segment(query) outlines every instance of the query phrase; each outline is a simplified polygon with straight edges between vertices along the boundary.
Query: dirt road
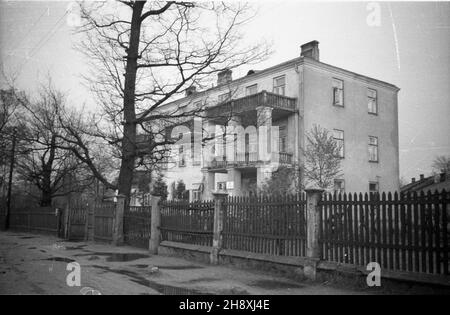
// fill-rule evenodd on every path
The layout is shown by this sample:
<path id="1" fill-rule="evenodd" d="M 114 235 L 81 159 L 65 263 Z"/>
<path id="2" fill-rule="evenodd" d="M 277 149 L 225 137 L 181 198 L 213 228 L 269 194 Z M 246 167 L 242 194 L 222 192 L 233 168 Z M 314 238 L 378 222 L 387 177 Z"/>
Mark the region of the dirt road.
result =
<path id="1" fill-rule="evenodd" d="M 359 294 L 367 292 L 347 290 L 321 284 L 295 282 L 291 280 L 256 271 L 243 270 L 232 267 L 206 265 L 178 258 L 161 256 L 150 256 L 146 251 L 130 247 L 115 247 L 108 245 L 78 242 L 65 242 L 54 237 L 14 232 L 0 232 L 0 294 L 149 294 L 153 295 L 162 294 L 254 294 L 261 295 L 284 294 Z M 79 263 L 81 280 L 80 286 L 69 286 L 66 279 L 73 279 L 72 269 L 66 267 L 73 262 Z"/>

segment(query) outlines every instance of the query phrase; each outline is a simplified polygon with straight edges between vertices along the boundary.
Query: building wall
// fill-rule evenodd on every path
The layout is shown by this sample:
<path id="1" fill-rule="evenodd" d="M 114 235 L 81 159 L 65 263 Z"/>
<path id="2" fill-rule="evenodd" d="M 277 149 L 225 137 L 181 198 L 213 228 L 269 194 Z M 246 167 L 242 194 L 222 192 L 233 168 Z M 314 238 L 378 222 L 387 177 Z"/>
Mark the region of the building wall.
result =
<path id="1" fill-rule="evenodd" d="M 397 90 L 374 81 L 365 80 L 344 72 L 325 70 L 317 66 L 305 64 L 302 69 L 304 81 L 304 129 L 309 132 L 315 123 L 329 130 L 339 129 L 344 131 L 344 142 L 345 156 L 341 163 L 345 182 L 345 190 L 349 192 L 363 192 L 368 191 L 369 181 L 378 181 L 380 191 L 393 191 L 399 189 L 398 131 Z M 333 77 L 344 81 L 344 107 L 333 106 L 332 83 Z M 368 147 L 368 136 L 378 136 L 379 163 L 369 162 Z M 378 115 L 368 114 L 367 95 L 367 88 L 377 89 L 378 107 Z"/>
<path id="2" fill-rule="evenodd" d="M 219 95 L 231 91 L 233 98 L 239 98 L 245 96 L 245 88 L 254 84 L 258 84 L 258 93 L 264 90 L 272 92 L 274 78 L 282 75 L 286 76 L 286 96 L 298 98 L 299 113 L 291 115 L 284 121 L 273 122 L 274 126 L 287 123 L 288 144 L 288 151 L 294 153 L 294 161 L 297 161 L 297 153 L 301 161 L 301 148 L 305 146 L 305 131 L 310 131 L 313 125 L 317 124 L 329 130 L 339 129 L 344 131 L 345 156 L 342 162 L 343 178 L 345 182 L 345 191 L 350 192 L 365 192 L 369 190 L 369 182 L 378 182 L 380 191 L 392 191 L 399 190 L 398 116 L 397 99 L 398 87 L 315 61 L 306 57 L 304 60 L 294 60 L 264 72 L 251 75 L 212 89 L 189 97 L 184 101 L 193 104 L 201 100 L 207 102 L 208 106 L 213 106 L 217 104 Z M 187 189 L 191 189 L 196 184 L 202 182 L 202 175 L 201 170 L 203 163 L 199 166 L 173 167 L 167 173 L 167 182 L 169 186 L 174 181 L 181 179 L 186 183 Z M 332 81 L 333 77 L 344 81 L 344 107 L 332 106 Z M 367 87 L 377 90 L 378 115 L 368 114 L 367 98 Z M 378 137 L 378 147 L 379 159 L 378 163 L 369 162 L 368 145 L 369 135 Z M 227 181 L 227 174 L 216 173 L 214 187 L 217 188 L 217 183 Z M 184 100 L 174 102 L 168 106 L 179 106 Z"/>

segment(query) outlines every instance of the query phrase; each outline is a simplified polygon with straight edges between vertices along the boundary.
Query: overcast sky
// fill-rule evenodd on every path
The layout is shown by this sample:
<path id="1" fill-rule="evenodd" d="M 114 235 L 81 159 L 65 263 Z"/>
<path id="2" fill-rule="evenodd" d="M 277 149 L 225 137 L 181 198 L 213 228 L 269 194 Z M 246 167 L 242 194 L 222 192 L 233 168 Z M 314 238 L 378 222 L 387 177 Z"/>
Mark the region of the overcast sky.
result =
<path id="1" fill-rule="evenodd" d="M 258 15 L 244 30 L 251 41 L 264 38 L 273 44 L 274 53 L 266 62 L 250 68 L 261 69 L 297 57 L 300 53 L 300 45 L 312 40 L 319 40 L 321 61 L 394 84 L 401 88 L 399 95 L 400 159 L 400 175 L 407 180 L 422 173 L 428 174 L 433 158 L 438 155 L 450 155 L 450 2 L 377 2 L 381 8 L 379 25 L 371 25 L 367 21 L 372 10 L 368 2 L 345 2 L 259 1 L 253 3 L 258 9 Z M 30 91 L 36 90 L 37 82 L 42 82 L 49 73 L 58 87 L 68 93 L 70 102 L 77 105 L 86 102 L 91 106 L 95 106 L 80 77 L 87 69 L 83 62 L 83 56 L 72 48 L 77 39 L 65 13 L 72 2 L 58 1 L 46 2 L 0 1 L 0 50 L 2 65 L 7 72 L 18 72 L 18 87 Z M 250 69 L 243 67 L 240 72 L 245 73 Z"/>

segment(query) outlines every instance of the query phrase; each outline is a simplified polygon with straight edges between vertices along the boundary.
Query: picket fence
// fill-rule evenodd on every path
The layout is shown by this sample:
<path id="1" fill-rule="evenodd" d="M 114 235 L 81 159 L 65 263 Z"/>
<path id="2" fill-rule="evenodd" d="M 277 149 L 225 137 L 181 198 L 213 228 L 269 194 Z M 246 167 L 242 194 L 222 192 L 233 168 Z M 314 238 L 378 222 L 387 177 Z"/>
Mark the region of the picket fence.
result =
<path id="1" fill-rule="evenodd" d="M 318 203 L 319 213 L 319 233 L 320 255 L 321 260 L 358 266 L 365 266 L 370 262 L 378 262 L 384 270 L 444 275 L 449 275 L 449 239 L 450 193 L 444 191 L 431 193 L 411 194 L 401 196 L 397 193 L 367 194 L 347 194 L 333 195 L 323 194 Z M 307 227 L 306 206 L 306 199 L 304 195 L 278 197 L 227 197 L 224 203 L 222 241 L 222 248 L 276 256 L 306 256 L 306 231 Z M 183 201 L 166 201 L 160 204 L 161 212 L 161 230 L 162 240 L 199 245 L 211 246 L 213 238 L 214 202 L 208 201 L 191 203 Z"/>
<path id="2" fill-rule="evenodd" d="M 161 232 L 161 239 L 164 240 L 198 245 L 207 246 L 212 246 L 212 242 L 214 215 L 214 201 L 200 201 L 190 203 L 186 201 L 164 201 L 160 203 L 161 219 L 161 224 L 160 228 Z"/>
<path id="3" fill-rule="evenodd" d="M 264 197 L 255 198 L 245 197 L 231 197 L 226 199 L 223 223 L 223 248 L 238 250 L 270 255 L 285 256 L 304 256 L 306 253 L 306 201 L 303 195 L 279 197 L 272 198 Z"/>
<path id="4" fill-rule="evenodd" d="M 434 274 L 448 274 L 449 270 L 449 233 L 448 220 L 450 213 L 449 207 L 450 203 L 449 193 L 443 192 L 413 194 L 403 195 L 387 193 L 367 195 L 363 194 L 325 195 L 320 203 L 321 209 L 320 243 L 323 260 L 365 266 L 370 262 L 378 262 L 384 270 L 389 270 L 405 272 L 416 272 Z"/>
<path id="5" fill-rule="evenodd" d="M 62 235 L 62 229 L 63 225 L 61 213 L 54 208 L 50 207 L 23 207 L 19 208 L 12 208 L 10 214 L 10 228 L 13 229 L 34 232 L 40 232 L 58 235 Z"/>
<path id="6" fill-rule="evenodd" d="M 96 203 L 94 207 L 94 240 L 101 241 L 111 242 L 113 239 L 113 230 L 114 220 L 116 208 L 116 204 L 113 202 L 102 202 L 100 203 Z"/>
<path id="7" fill-rule="evenodd" d="M 123 228 L 124 232 L 124 242 L 129 245 L 138 247 L 143 248 L 148 248 L 149 245 L 151 221 L 151 206 L 131 206 L 125 207 L 124 216 L 124 224 Z"/>

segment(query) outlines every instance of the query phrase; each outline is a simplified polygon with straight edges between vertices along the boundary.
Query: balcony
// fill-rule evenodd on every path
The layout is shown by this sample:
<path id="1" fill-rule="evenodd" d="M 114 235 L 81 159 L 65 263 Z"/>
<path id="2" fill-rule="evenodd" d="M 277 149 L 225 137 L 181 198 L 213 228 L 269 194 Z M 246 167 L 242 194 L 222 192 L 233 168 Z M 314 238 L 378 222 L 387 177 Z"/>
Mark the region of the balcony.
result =
<path id="1" fill-rule="evenodd" d="M 258 153 L 254 152 L 249 152 L 245 153 L 237 153 L 234 160 L 229 161 L 224 157 L 217 157 L 213 160 L 207 163 L 207 168 L 214 170 L 224 170 L 231 167 L 239 168 L 243 168 L 256 167 L 263 164 L 270 163 L 267 161 L 263 161 L 258 159 Z M 278 163 L 281 165 L 293 165 L 293 159 L 291 153 L 282 152 L 280 153 L 271 153 L 273 158 L 275 154 L 278 155 Z M 275 162 L 277 160 L 274 158 L 271 161 Z"/>
<path id="2" fill-rule="evenodd" d="M 240 98 L 229 100 L 209 108 L 206 110 L 207 116 L 213 118 L 218 117 L 229 116 L 230 113 L 237 114 L 252 111 L 256 111 L 257 106 L 264 106 L 274 108 L 273 114 L 275 119 L 279 116 L 289 115 L 297 110 L 297 99 L 264 91 L 262 92 Z"/>

